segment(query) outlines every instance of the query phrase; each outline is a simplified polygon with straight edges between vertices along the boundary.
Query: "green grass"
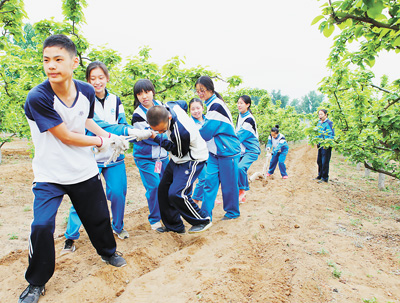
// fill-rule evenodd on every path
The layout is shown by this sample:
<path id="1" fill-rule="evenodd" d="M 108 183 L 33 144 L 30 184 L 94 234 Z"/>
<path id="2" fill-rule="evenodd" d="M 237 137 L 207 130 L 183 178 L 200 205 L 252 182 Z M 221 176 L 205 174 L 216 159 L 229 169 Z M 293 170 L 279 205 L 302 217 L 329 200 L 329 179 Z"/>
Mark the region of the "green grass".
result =
<path id="1" fill-rule="evenodd" d="M 15 233 L 11 233 L 7 235 L 10 236 L 9 239 L 10 240 L 17 240 L 18 239 L 18 235 Z"/>

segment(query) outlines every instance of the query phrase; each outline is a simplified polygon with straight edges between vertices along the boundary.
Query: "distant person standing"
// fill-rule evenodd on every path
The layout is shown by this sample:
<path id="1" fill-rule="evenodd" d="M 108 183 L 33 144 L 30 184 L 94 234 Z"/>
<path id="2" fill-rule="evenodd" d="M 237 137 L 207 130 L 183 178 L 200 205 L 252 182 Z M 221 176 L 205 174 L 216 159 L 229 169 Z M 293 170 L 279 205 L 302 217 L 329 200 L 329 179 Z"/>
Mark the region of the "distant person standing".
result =
<path id="1" fill-rule="evenodd" d="M 266 175 L 267 177 L 273 174 L 277 165 L 279 166 L 280 174 L 281 172 L 282 179 L 288 179 L 288 176 L 286 170 L 285 160 L 288 153 L 289 147 L 283 134 L 280 133 L 279 129 L 279 125 L 275 125 L 271 130 L 271 134 L 268 138 L 266 149 L 268 153 L 272 148 L 272 157 L 270 163 L 269 169 Z"/>
<path id="2" fill-rule="evenodd" d="M 321 142 L 317 144 L 318 150 L 318 155 L 317 159 L 318 169 L 318 176 L 314 179 L 319 181 L 318 183 L 326 182 L 327 183 L 329 179 L 329 165 L 332 151 L 332 147 L 327 147 L 321 146 Z M 334 139 L 334 133 L 333 122 L 328 119 L 327 109 L 322 109 L 318 111 L 318 115 L 320 120 L 317 125 L 319 134 L 318 138 L 320 138 L 324 140 L 329 139 Z"/>
<path id="3" fill-rule="evenodd" d="M 259 143 L 256 121 L 251 111 L 251 97 L 244 95 L 238 99 L 237 105 L 239 113 L 236 125 L 236 133 L 240 141 L 241 151 L 240 159 L 238 167 L 239 171 L 239 202 L 245 202 L 245 192 L 249 190 L 248 171 L 253 162 L 257 160 L 260 153 L 261 153 Z"/>

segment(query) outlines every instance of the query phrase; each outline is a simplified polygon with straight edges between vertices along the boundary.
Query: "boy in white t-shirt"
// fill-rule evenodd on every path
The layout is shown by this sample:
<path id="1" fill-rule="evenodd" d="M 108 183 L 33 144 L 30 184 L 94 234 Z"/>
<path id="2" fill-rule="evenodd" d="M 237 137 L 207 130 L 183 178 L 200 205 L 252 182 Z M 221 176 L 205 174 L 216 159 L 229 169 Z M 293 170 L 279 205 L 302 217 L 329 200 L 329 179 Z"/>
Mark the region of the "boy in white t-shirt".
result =
<path id="1" fill-rule="evenodd" d="M 33 192 L 35 197 L 33 207 L 34 217 L 31 227 L 31 233 L 29 241 L 29 265 L 24 278 L 30 283 L 19 298 L 19 302 L 38 302 L 40 294 L 44 294 L 45 285 L 54 273 L 55 261 L 54 234 L 56 213 L 64 195 L 68 194 L 82 222 L 93 245 L 103 261 L 117 267 L 126 266 L 126 262 L 116 251 L 116 244 L 111 227 L 107 202 L 101 182 L 96 162 L 91 149 L 95 146 L 99 150 L 105 150 L 112 144 L 119 144 L 123 141 L 117 136 L 111 135 L 98 126 L 92 119 L 94 114 L 95 90 L 90 84 L 73 79 L 73 71 L 79 64 L 75 45 L 66 35 L 52 35 L 45 40 L 43 46 L 43 66 L 48 79 L 31 90 L 26 98 L 25 113 L 31 129 L 32 139 L 35 146 L 35 156 L 32 163 L 34 175 Z M 98 136 L 85 136 L 85 128 Z"/>

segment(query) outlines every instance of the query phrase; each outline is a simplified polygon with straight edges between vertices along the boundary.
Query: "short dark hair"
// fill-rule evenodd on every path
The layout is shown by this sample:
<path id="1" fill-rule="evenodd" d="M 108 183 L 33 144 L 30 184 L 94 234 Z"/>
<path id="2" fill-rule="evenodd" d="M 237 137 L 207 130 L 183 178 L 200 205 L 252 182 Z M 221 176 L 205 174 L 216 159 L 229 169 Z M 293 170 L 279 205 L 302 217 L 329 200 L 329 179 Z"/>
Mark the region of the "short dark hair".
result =
<path id="1" fill-rule="evenodd" d="M 91 71 L 97 68 L 101 68 L 108 79 L 109 79 L 109 72 L 106 66 L 103 62 L 98 61 L 94 61 L 90 63 L 86 69 L 86 81 L 89 81 Z"/>
<path id="2" fill-rule="evenodd" d="M 134 86 L 134 107 L 135 109 L 140 105 L 140 101 L 138 100 L 137 95 L 143 91 L 145 92 L 152 91 L 153 93 L 153 98 L 156 94 L 154 86 L 150 80 L 146 79 L 141 79 L 137 81 Z"/>
<path id="3" fill-rule="evenodd" d="M 279 126 L 277 123 L 274 128 L 273 126 L 271 129 L 271 133 L 272 132 L 279 134 Z"/>
<path id="4" fill-rule="evenodd" d="M 46 38 L 43 44 L 43 48 L 42 52 L 46 49 L 44 48 L 58 46 L 56 47 L 64 48 L 71 56 L 72 57 L 77 56 L 77 50 L 75 45 L 73 41 L 65 35 L 59 34 L 57 35 L 53 35 Z"/>
<path id="5" fill-rule="evenodd" d="M 327 110 L 325 109 L 322 109 L 318 110 L 318 114 L 320 110 L 321 111 L 324 112 L 325 115 L 327 115 Z"/>
<path id="6" fill-rule="evenodd" d="M 170 113 L 164 106 L 162 106 L 157 105 L 152 107 L 147 111 L 146 117 L 148 124 L 152 127 L 158 126 L 160 123 L 164 122 L 164 123 L 168 122 Z"/>

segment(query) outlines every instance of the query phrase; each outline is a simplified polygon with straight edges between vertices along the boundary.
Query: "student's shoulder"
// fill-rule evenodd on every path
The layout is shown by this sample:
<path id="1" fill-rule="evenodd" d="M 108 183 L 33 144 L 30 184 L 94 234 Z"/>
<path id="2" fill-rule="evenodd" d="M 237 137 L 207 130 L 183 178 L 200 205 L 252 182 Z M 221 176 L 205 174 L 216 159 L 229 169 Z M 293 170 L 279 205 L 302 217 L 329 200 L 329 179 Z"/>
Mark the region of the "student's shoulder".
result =
<path id="1" fill-rule="evenodd" d="M 27 102 L 29 103 L 34 102 L 40 100 L 44 100 L 48 99 L 49 100 L 53 100 L 54 96 L 54 93 L 52 89 L 48 80 L 45 80 L 45 81 L 36 86 L 32 89 L 29 92 L 27 96 Z"/>
<path id="2" fill-rule="evenodd" d="M 80 80 L 74 79 L 74 83 L 76 84 L 77 89 L 85 95 L 90 95 L 95 94 L 94 87 L 90 84 L 86 82 Z"/>

